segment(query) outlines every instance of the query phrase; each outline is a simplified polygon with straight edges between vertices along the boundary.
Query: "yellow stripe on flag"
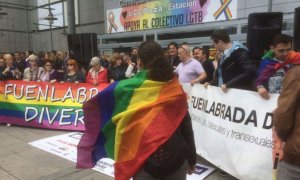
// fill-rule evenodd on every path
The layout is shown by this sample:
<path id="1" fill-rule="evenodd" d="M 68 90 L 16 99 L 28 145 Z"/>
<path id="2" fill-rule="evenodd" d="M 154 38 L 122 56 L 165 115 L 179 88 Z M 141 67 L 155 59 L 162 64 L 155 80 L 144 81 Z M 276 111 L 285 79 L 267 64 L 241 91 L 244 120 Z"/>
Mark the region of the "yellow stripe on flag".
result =
<path id="1" fill-rule="evenodd" d="M 115 143 L 115 161 L 118 161 L 118 159 L 120 144 L 122 141 L 122 135 L 125 130 L 128 129 L 127 125 L 130 121 L 135 113 L 140 109 L 156 101 L 160 94 L 161 89 L 165 83 L 163 82 L 158 82 L 146 80 L 139 88 L 135 89 L 132 98 L 128 107 L 127 110 L 117 115 L 112 118 L 112 122 L 117 125 L 116 130 L 117 134 L 116 132 Z M 136 147 L 131 147 L 132 152 L 136 152 L 138 150 L 138 146 Z M 143 124 L 144 128 L 148 126 L 148 124 Z M 148 123 L 152 122 L 150 121 L 150 119 Z M 155 116 L 155 114 L 152 115 Z M 133 156 L 135 155 L 134 153 Z"/>

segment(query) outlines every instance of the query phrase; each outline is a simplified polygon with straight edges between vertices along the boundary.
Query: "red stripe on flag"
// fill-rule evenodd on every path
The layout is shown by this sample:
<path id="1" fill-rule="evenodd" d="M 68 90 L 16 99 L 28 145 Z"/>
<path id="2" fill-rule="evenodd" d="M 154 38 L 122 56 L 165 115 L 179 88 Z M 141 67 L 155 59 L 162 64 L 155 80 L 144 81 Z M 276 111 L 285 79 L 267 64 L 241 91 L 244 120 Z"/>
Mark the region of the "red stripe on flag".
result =
<path id="1" fill-rule="evenodd" d="M 137 152 L 134 159 L 126 162 L 115 163 L 115 180 L 127 180 L 131 178 L 142 166 L 147 158 L 161 145 L 168 140 L 168 139 L 176 130 L 183 119 L 187 112 L 187 101 L 185 95 L 183 95 L 178 98 L 176 102 L 168 103 L 156 116 L 146 129 L 144 133 L 140 142 L 139 147 L 140 147 Z"/>

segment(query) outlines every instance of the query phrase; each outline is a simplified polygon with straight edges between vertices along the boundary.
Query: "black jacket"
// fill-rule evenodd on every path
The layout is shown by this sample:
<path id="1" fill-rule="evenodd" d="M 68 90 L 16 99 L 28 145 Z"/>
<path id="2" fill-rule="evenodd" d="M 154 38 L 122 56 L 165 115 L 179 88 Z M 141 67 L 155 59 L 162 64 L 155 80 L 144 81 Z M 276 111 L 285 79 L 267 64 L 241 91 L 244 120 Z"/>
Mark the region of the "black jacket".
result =
<path id="1" fill-rule="evenodd" d="M 207 78 L 204 80 L 200 82 L 202 83 L 209 82 L 213 80 L 213 77 L 215 69 L 212 61 L 210 60 L 205 60 L 202 64 L 203 67 L 207 75 Z"/>
<path id="2" fill-rule="evenodd" d="M 175 69 L 181 62 L 178 56 L 175 56 L 171 57 L 170 55 L 169 59 L 171 66 Z"/>
<path id="3" fill-rule="evenodd" d="M 184 163 L 187 159 L 188 165 L 195 165 L 197 160 L 196 149 L 194 140 L 194 136 L 192 127 L 191 118 L 188 112 L 184 118 L 179 126 L 170 138 L 155 151 L 146 161 L 144 165 L 144 170 L 154 177 L 159 178 L 165 177 L 174 172 L 178 170 Z"/>
<path id="4" fill-rule="evenodd" d="M 3 80 L 1 81 L 6 80 L 15 80 L 16 79 L 13 74 L 12 71 L 16 69 L 14 68 L 12 68 L 10 72 L 8 72 L 5 76 L 3 73 L 7 67 L 6 66 L 4 67 L 0 67 L 0 80 Z"/>
<path id="5" fill-rule="evenodd" d="M 256 68 L 253 60 L 249 57 L 248 52 L 248 51 L 242 48 L 239 48 L 231 53 L 231 55 L 225 59 L 224 60 L 222 67 L 220 67 L 220 63 L 219 61 L 218 66 L 215 73 L 214 80 L 210 84 L 218 86 L 219 74 L 219 70 L 221 70 L 223 79 L 223 84 L 226 84 L 227 88 L 233 88 L 247 90 L 254 90 L 254 83 L 256 76 Z"/>

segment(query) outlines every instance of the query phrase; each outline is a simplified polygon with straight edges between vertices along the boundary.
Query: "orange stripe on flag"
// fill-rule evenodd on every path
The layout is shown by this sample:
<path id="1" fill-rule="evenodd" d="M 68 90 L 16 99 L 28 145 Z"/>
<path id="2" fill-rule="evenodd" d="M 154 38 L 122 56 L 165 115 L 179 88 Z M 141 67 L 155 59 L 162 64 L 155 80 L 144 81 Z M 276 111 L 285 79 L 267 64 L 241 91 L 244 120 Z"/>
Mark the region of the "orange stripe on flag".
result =
<path id="1" fill-rule="evenodd" d="M 147 158 L 161 145 L 169 139 L 169 138 L 174 132 L 182 121 L 187 112 L 187 101 L 185 95 L 177 96 L 177 97 L 171 97 L 165 102 L 166 104 L 150 123 L 143 133 L 142 137 L 138 143 L 139 147 L 135 155 L 134 159 L 122 162 L 115 162 L 115 176 L 116 180 L 127 180 L 131 178 L 142 166 Z M 170 89 L 167 93 L 171 93 L 174 89 Z M 173 100 L 176 99 L 176 102 Z"/>
<path id="2" fill-rule="evenodd" d="M 137 112 L 135 114 L 127 125 L 124 135 L 122 136 L 122 140 L 120 144 L 119 154 L 115 157 L 117 162 L 123 162 L 131 160 L 135 158 L 136 154 L 140 147 L 141 139 L 149 125 L 157 115 L 163 108 L 161 104 L 162 102 L 171 100 L 172 96 L 177 97 L 175 96 L 182 93 L 181 86 L 173 80 L 171 84 L 165 86 L 161 89 L 160 94 L 158 98 L 155 102 L 148 105 L 142 108 Z"/>

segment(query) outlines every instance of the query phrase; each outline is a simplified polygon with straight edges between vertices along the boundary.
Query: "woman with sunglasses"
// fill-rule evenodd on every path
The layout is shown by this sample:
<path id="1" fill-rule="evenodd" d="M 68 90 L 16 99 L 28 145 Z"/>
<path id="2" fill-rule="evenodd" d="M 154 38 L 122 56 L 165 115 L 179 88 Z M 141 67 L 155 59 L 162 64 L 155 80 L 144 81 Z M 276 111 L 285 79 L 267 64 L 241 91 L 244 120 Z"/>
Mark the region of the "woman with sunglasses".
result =
<path id="1" fill-rule="evenodd" d="M 44 63 L 45 63 L 44 68 L 44 72 L 43 70 L 40 76 L 40 79 L 37 81 L 42 82 L 48 82 L 53 83 L 57 81 L 59 77 L 57 76 L 59 75 L 56 69 L 53 69 L 53 62 L 49 60 L 45 60 Z"/>
<path id="2" fill-rule="evenodd" d="M 74 83 L 85 82 L 85 79 L 83 74 L 79 69 L 78 63 L 73 59 L 69 59 L 67 62 L 67 71 L 64 77 L 63 82 L 70 82 Z"/>

